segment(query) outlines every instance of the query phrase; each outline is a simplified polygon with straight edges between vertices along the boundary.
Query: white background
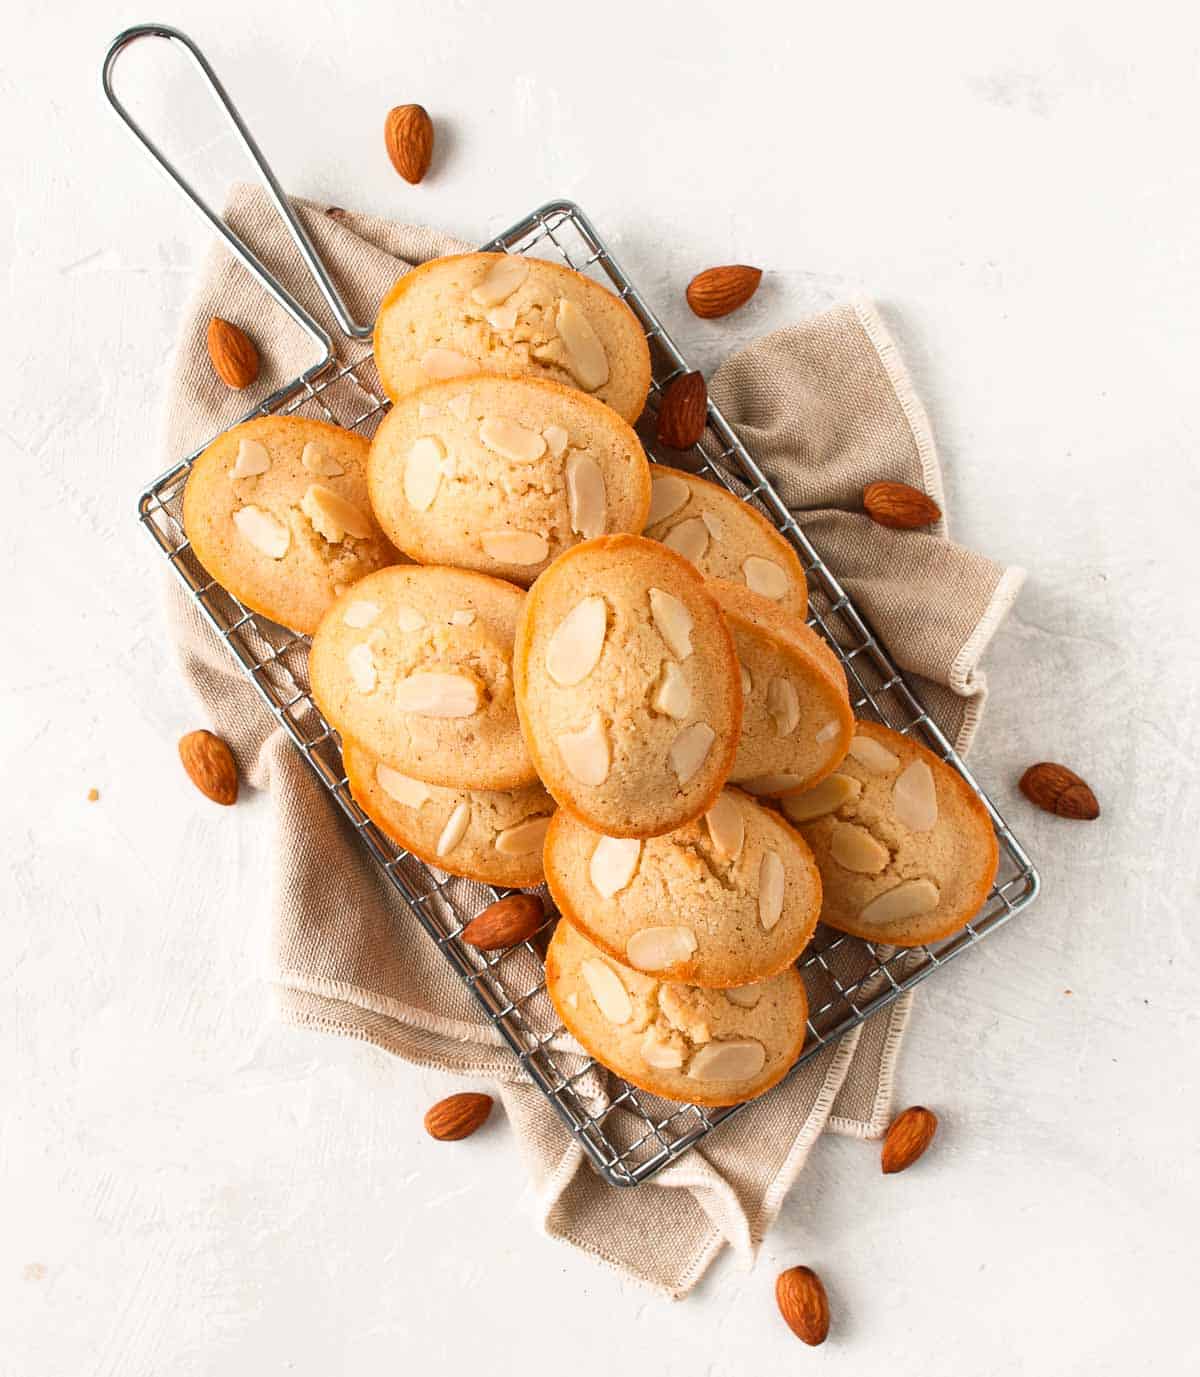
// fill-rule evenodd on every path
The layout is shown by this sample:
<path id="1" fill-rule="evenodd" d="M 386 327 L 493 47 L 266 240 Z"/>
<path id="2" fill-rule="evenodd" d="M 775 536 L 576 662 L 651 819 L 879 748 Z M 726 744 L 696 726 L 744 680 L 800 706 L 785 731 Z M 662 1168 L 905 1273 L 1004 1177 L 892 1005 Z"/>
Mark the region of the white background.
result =
<path id="1" fill-rule="evenodd" d="M 0 435 L 4 920 L 0 945 L 0 1368 L 5 1377 L 402 1372 L 744 1373 L 1043 1374 L 1182 1372 L 1196 1367 L 1198 733 L 1196 617 L 1200 19 L 1185 5 L 781 5 L 722 3 L 529 6 L 200 0 L 155 5 L 21 3 L 7 11 L 0 106 L 0 242 L 5 268 Z M 882 1179 L 875 1145 L 822 1141 L 749 1276 L 723 1260 L 686 1304 L 664 1302 L 535 1233 L 525 1173 L 502 1120 L 455 1148 L 432 1144 L 419 1127 L 425 1106 L 457 1086 L 362 1047 L 276 1027 L 262 979 L 270 818 L 261 799 L 223 812 L 193 793 L 175 761 L 175 738 L 201 722 L 177 678 L 160 617 L 162 570 L 133 518 L 136 491 L 167 462 L 158 436 L 176 324 L 208 242 L 204 228 L 146 162 L 99 98 L 98 63 L 117 29 L 148 17 L 176 21 L 205 46 L 289 190 L 485 238 L 552 195 L 580 200 L 695 361 L 710 368 L 732 345 L 862 290 L 880 301 L 933 415 L 956 538 L 1031 574 L 989 660 L 993 697 L 974 762 L 1046 874 L 1041 903 L 922 991 L 900 1075 L 900 1102 L 927 1102 L 943 1116 L 936 1149 L 908 1176 Z M 184 76 L 156 49 L 157 90 L 128 75 L 156 126 L 218 188 L 238 169 Z M 1074 764 L 1093 784 L 1105 810 L 1098 824 L 1071 824 L 1033 812 L 1014 789 L 1022 767 L 1046 756 Z M 777 1319 L 771 1290 L 777 1270 L 802 1261 L 824 1273 L 835 1327 L 823 1352 L 807 1354 Z M 752 306 L 727 322 L 699 323 L 682 302 L 692 272 L 725 260 L 761 264 L 768 274 Z M 389 106 L 421 101 L 437 119 L 439 150 L 428 182 L 413 190 L 389 169 L 380 134 Z"/>

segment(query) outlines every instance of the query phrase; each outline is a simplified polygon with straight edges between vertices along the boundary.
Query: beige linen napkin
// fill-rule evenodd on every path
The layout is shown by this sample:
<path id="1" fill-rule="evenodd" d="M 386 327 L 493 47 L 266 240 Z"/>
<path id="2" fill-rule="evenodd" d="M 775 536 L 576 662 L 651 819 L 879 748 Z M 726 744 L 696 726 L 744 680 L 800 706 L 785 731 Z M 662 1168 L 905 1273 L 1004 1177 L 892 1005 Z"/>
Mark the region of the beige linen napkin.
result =
<path id="1" fill-rule="evenodd" d="M 597 1177 L 541 1093 L 530 1084 L 438 951 L 388 887 L 327 794 L 270 717 L 177 580 L 170 581 L 169 612 L 185 670 L 215 729 L 233 745 L 245 780 L 273 795 L 276 830 L 271 977 L 284 1020 L 373 1043 L 416 1064 L 495 1082 L 536 1185 L 543 1229 L 674 1298 L 685 1296 L 726 1242 L 748 1265 L 821 1129 L 872 1138 L 888 1119 L 893 1070 L 911 999 L 906 997 L 815 1058 L 778 1090 L 741 1112 L 644 1186 L 620 1192 Z M 712 379 L 711 392 L 899 660 L 948 734 L 964 749 L 977 723 L 985 689 L 978 659 L 1019 588 L 1020 576 L 950 543 L 943 525 L 923 535 L 876 528 L 859 510 L 862 486 L 887 477 L 921 487 L 944 506 L 938 465 L 926 417 L 877 312 L 856 302 L 769 336 L 732 357 Z M 215 313 L 243 326 L 259 344 L 264 364 L 258 395 L 265 395 L 313 362 L 311 343 L 220 248 L 215 249 L 183 326 L 168 421 L 168 460 L 173 462 L 240 416 L 252 398 L 232 394 L 214 379 L 205 353 L 205 326 Z M 381 295 L 406 266 L 465 246 L 433 231 L 297 202 L 301 216 L 360 319 L 370 320 Z M 228 222 L 321 319 L 325 314 L 278 220 L 257 187 L 237 187 L 226 210 Z"/>

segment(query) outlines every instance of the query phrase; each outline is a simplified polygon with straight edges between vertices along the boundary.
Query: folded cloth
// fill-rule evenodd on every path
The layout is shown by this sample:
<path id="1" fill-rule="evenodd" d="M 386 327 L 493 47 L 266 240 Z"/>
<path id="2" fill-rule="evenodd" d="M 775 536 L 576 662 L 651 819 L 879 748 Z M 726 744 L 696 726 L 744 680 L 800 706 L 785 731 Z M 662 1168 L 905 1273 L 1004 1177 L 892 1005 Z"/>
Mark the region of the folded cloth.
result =
<path id="1" fill-rule="evenodd" d="M 536 1186 L 540 1221 L 544 1230 L 675 1299 L 687 1295 L 725 1243 L 748 1265 L 822 1128 L 864 1138 L 880 1136 L 889 1117 L 893 1072 L 912 998 L 907 995 L 807 1063 L 780 1088 L 732 1117 L 676 1162 L 635 1190 L 618 1191 L 597 1177 L 549 1104 L 472 1002 L 463 984 L 371 862 L 326 791 L 293 748 L 177 580 L 169 581 L 169 617 L 185 673 L 217 732 L 232 745 L 245 781 L 272 794 L 275 824 L 271 975 L 281 1017 L 290 1024 L 368 1041 L 413 1063 L 495 1083 Z M 941 726 L 962 751 L 975 731 L 986 691 L 978 660 L 1019 589 L 1022 571 L 1002 568 L 948 541 L 944 521 L 922 534 L 877 528 L 860 510 L 862 486 L 876 479 L 900 480 L 928 493 L 945 509 L 939 467 L 926 416 L 878 312 L 861 300 L 775 333 L 737 353 L 711 379 L 711 393 L 916 686 Z M 176 461 L 239 417 L 247 402 L 215 380 L 204 350 L 207 321 L 216 314 L 244 326 L 260 346 L 262 396 L 313 364 L 312 343 L 219 246 L 211 255 L 181 332 L 167 427 L 168 460 Z M 467 246 L 435 231 L 296 201 L 297 210 L 359 319 L 370 320 L 384 291 L 411 265 Z M 326 314 L 315 287 L 297 284 L 299 262 L 283 226 L 258 187 L 238 186 L 225 210 L 228 223 L 320 319 Z M 474 892 L 465 880 L 459 897 L 470 904 Z M 598 1076 L 588 1093 L 605 1095 Z"/>

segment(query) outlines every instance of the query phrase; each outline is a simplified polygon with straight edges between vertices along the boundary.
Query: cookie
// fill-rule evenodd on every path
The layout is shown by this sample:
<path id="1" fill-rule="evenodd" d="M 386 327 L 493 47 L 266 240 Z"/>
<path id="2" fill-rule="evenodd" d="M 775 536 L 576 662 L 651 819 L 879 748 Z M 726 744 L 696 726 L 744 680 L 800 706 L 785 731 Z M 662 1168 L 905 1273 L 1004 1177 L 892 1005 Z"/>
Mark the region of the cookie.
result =
<path id="1" fill-rule="evenodd" d="M 513 636 L 525 593 L 509 583 L 473 572 L 439 567 L 406 565 L 378 571 L 341 596 L 319 625 L 308 654 L 311 694 L 324 716 L 340 733 L 404 775 L 447 788 L 505 790 L 536 782 L 536 775 L 522 739 L 515 708 L 512 669 Z"/>
<path id="2" fill-rule="evenodd" d="M 998 863 L 998 843 L 985 805 L 958 772 L 911 739 L 871 722 L 859 721 L 846 760 L 811 792 L 786 796 L 781 806 L 811 846 L 823 879 L 822 921 L 830 926 L 867 939 L 897 946 L 912 946 L 944 937 L 958 930 L 980 910 L 992 885 Z"/>
<path id="3" fill-rule="evenodd" d="M 364 812 L 394 843 L 431 865 L 449 873 L 492 885 L 517 888 L 538 885 L 543 881 L 542 844 L 555 804 L 538 782 L 507 791 L 458 790 L 432 786 L 394 770 L 349 739 L 343 743 L 343 761 L 351 793 Z"/>
<path id="4" fill-rule="evenodd" d="M 402 558 L 384 537 L 369 505 L 366 471 L 369 443 L 361 436 L 326 423 L 298 417 L 262 416 L 229 429 L 195 460 L 183 496 L 183 523 L 190 543 L 204 569 L 246 607 L 296 631 L 311 635 L 340 592 L 366 575 Z"/>
<path id="5" fill-rule="evenodd" d="M 541 575 L 527 596 L 517 632 L 513 669 L 522 731 L 539 776 L 557 802 L 589 826 L 610 836 L 645 837 L 668 832 L 705 813 L 719 792 L 733 763 L 741 717 L 741 689 L 732 640 L 721 612 L 695 568 L 679 556 L 637 536 L 615 535 L 584 542 L 563 554 Z"/>
<path id="6" fill-rule="evenodd" d="M 810 788 L 832 772 L 847 753 L 855 725 L 844 671 L 834 652 L 816 632 L 769 600 L 738 584 L 713 579 L 709 585 L 729 623 L 741 669 L 743 704 L 742 732 L 730 780 L 756 796 L 776 796 Z"/>
<path id="7" fill-rule="evenodd" d="M 795 549 L 760 512 L 716 483 L 663 465 L 652 468 L 652 496 L 644 534 L 688 558 L 707 577 L 739 583 L 774 602 L 783 610 L 803 621 L 807 613 L 807 588 L 805 574 Z"/>
<path id="8" fill-rule="evenodd" d="M 546 988 L 563 1023 L 590 1056 L 637 1087 L 671 1100 L 717 1106 L 737 1103 L 760 1095 L 781 1080 L 800 1055 L 806 1036 L 807 1001 L 803 979 L 795 966 L 761 982 L 721 992 L 663 981 L 614 963 L 568 922 L 561 921 L 549 945 L 546 962 Z"/>
<path id="9" fill-rule="evenodd" d="M 641 532 L 650 501 L 649 463 L 633 429 L 609 408 L 578 391 L 553 383 L 489 376 L 432 385 L 399 401 L 382 423 L 372 443 L 368 469 L 371 503 L 389 539 L 418 562 L 450 564 L 496 575 L 526 586 L 558 555 L 581 540 L 611 532 Z"/>
<path id="10" fill-rule="evenodd" d="M 606 288 L 562 265 L 518 255 L 474 253 L 435 259 L 410 271 L 396 283 L 379 307 L 374 334 L 375 359 L 383 387 L 394 402 L 435 381 L 482 372 L 554 381 L 589 393 L 632 423 L 644 408 L 652 376 L 649 349 L 642 325 L 626 304 Z"/>
<path id="11" fill-rule="evenodd" d="M 821 905 L 821 879 L 808 846 L 790 825 L 737 789 L 725 789 L 705 817 L 665 835 L 645 840 L 602 836 L 559 810 L 547 832 L 544 860 L 547 883 L 561 913 L 605 953 L 630 968 L 688 984 L 722 989 L 771 977 L 797 959 L 814 931 Z"/>

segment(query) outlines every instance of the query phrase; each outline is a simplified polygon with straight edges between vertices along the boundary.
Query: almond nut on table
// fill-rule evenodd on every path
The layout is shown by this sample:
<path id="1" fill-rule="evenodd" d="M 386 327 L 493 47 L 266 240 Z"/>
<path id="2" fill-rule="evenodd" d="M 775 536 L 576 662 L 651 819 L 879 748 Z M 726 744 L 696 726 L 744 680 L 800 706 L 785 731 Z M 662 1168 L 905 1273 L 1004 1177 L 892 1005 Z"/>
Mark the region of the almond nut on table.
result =
<path id="1" fill-rule="evenodd" d="M 810 1346 L 820 1345 L 828 1335 L 830 1320 L 828 1300 L 821 1278 L 808 1267 L 796 1266 L 786 1270 L 779 1275 L 776 1282 L 776 1299 L 781 1315 L 796 1336 Z"/>
<path id="2" fill-rule="evenodd" d="M 703 374 L 694 371 L 679 375 L 668 384 L 664 392 L 657 420 L 656 437 L 660 443 L 672 449 L 686 450 L 698 442 L 704 431 L 707 412 L 707 391 Z"/>
<path id="3" fill-rule="evenodd" d="M 1100 807 L 1093 791 L 1080 776 L 1065 766 L 1051 762 L 1040 762 L 1028 768 L 1018 784 L 1023 794 L 1038 807 L 1055 815 L 1078 820 L 1094 820 L 1100 816 Z"/>
<path id="4" fill-rule="evenodd" d="M 178 743 L 179 756 L 188 776 L 200 791 L 212 801 L 225 806 L 235 804 L 238 794 L 238 776 L 236 764 L 230 748 L 223 740 L 206 730 L 197 730 L 183 736 Z"/>
<path id="5" fill-rule="evenodd" d="M 463 1092 L 448 1097 L 434 1104 L 427 1112 L 424 1118 L 424 1125 L 430 1136 L 439 1141 L 459 1141 L 474 1134 L 488 1118 L 493 1104 L 492 1096 L 477 1092 Z"/>
<path id="6" fill-rule="evenodd" d="M 512 894 L 489 905 L 467 924 L 461 935 L 463 941 L 481 950 L 490 951 L 511 947 L 532 937 L 544 920 L 544 909 L 541 899 L 532 894 L 522 892 Z"/>
<path id="7" fill-rule="evenodd" d="M 385 123 L 385 142 L 388 155 L 395 170 L 411 184 L 418 184 L 427 173 L 432 158 L 434 135 L 432 120 L 425 109 L 416 103 L 394 107 L 389 113 Z"/>
<path id="8" fill-rule="evenodd" d="M 686 298 L 693 313 L 702 318 L 713 319 L 728 315 L 749 301 L 756 291 L 762 276 L 762 270 L 748 265 L 723 265 L 703 271 L 693 278 L 686 291 Z"/>
<path id="9" fill-rule="evenodd" d="M 214 369 L 220 379 L 233 389 L 241 390 L 253 383 L 258 377 L 260 366 L 259 356 L 255 345 L 239 327 L 219 317 L 212 317 L 207 328 L 207 349 Z"/>
<path id="10" fill-rule="evenodd" d="M 877 524 L 894 529 L 911 530 L 927 526 L 939 520 L 943 514 L 937 504 L 924 493 L 908 485 L 895 482 L 878 482 L 868 485 L 863 492 L 863 504 L 869 516 Z"/>
<path id="11" fill-rule="evenodd" d="M 913 1106 L 906 1109 L 892 1121 L 884 1140 L 881 1155 L 881 1169 L 884 1174 L 892 1174 L 905 1170 L 922 1156 L 934 1138 L 938 1125 L 937 1115 L 923 1106 Z"/>

